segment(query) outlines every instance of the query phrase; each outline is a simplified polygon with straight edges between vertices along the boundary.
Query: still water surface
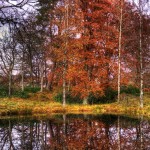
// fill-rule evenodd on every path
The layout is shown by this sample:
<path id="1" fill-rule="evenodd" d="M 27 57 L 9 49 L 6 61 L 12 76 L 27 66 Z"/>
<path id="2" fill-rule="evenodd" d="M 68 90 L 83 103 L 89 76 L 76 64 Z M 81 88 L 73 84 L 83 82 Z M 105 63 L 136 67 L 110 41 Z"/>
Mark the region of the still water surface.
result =
<path id="1" fill-rule="evenodd" d="M 150 150 L 150 121 L 141 119 L 133 119 L 125 117 L 120 116 L 104 115 L 56 115 L 48 119 L 42 118 L 39 119 L 35 118 L 9 119 L 0 119 L 0 150 Z"/>

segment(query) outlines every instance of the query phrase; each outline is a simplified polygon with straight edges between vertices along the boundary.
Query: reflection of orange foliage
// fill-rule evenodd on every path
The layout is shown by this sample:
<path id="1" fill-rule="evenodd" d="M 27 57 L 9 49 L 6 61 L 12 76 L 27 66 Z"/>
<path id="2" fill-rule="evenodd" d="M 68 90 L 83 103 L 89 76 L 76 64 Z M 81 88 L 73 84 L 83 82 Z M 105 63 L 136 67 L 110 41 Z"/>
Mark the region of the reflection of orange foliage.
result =
<path id="1" fill-rule="evenodd" d="M 138 148 L 140 145 L 140 139 L 138 138 L 134 138 L 132 137 L 137 137 L 140 135 L 138 127 L 139 128 L 140 127 L 138 123 L 138 121 L 136 125 L 129 121 L 125 120 L 120 120 L 118 123 L 117 117 L 114 121 L 112 118 L 111 122 L 106 122 L 99 119 L 93 120 L 95 119 L 89 119 L 71 118 L 73 119 L 69 119 L 62 123 L 53 126 L 53 131 L 55 134 L 53 138 L 52 137 L 50 138 L 51 148 L 61 149 L 65 147 L 66 149 L 71 150 L 83 150 L 88 149 L 101 150 L 105 150 L 110 149 L 114 150 L 118 149 L 119 145 L 118 144 L 123 148 L 121 149 L 133 149 L 133 147 Z M 144 141 L 145 149 L 147 145 L 148 147 L 148 141 L 150 141 L 146 138 L 146 134 L 149 134 L 148 129 L 149 125 L 147 124 L 143 124 L 144 130 L 143 135 L 145 135 Z M 120 143 L 119 143 L 118 138 L 118 128 L 120 128 Z"/>

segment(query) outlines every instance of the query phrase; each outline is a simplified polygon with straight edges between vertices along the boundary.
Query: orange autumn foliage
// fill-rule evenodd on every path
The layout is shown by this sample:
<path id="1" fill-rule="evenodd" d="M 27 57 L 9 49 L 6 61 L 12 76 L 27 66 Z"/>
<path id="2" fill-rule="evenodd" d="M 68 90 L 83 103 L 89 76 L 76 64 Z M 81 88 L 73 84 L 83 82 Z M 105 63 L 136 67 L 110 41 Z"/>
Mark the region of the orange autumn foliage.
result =
<path id="1" fill-rule="evenodd" d="M 76 95 L 80 94 L 82 98 L 86 98 L 91 93 L 100 95 L 104 95 L 104 90 L 110 87 L 116 89 L 117 85 L 118 61 L 118 48 L 119 26 L 119 9 L 115 6 L 119 5 L 119 1 L 109 0 L 103 0 L 99 1 L 93 0 L 65 0 L 55 7 L 55 15 L 53 18 L 52 23 L 56 28 L 56 32 L 51 42 L 52 56 L 53 61 L 56 65 L 55 70 L 55 76 L 54 80 L 58 83 L 58 87 L 62 87 L 63 81 L 62 77 L 64 65 L 64 58 L 65 56 L 66 72 L 66 89 L 72 94 Z M 135 50 L 134 42 L 130 47 L 129 35 L 128 31 L 124 30 L 122 35 L 121 64 L 121 84 L 127 84 L 133 81 L 133 77 L 135 73 L 132 68 L 133 64 L 137 64 L 137 60 L 136 55 L 132 56 L 132 51 Z M 124 22 L 123 27 L 125 28 L 129 26 L 133 28 L 133 23 L 131 18 L 134 16 L 130 10 L 134 7 L 127 3 L 125 3 L 123 13 L 125 13 L 124 18 Z M 67 1 L 68 13 L 68 27 L 66 28 L 65 24 L 66 14 L 66 3 Z M 135 38 L 136 31 L 134 31 L 134 36 L 131 38 Z"/>

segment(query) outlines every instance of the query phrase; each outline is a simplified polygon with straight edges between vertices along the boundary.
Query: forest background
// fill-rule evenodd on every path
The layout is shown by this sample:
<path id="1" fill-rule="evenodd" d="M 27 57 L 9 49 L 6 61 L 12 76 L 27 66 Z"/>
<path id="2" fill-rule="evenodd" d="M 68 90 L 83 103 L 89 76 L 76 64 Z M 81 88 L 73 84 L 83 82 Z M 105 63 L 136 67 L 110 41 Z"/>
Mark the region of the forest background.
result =
<path id="1" fill-rule="evenodd" d="M 120 0 L 40 0 L 34 1 L 30 0 L 14 1 L 6 1 L 4 0 L 0 2 L 0 26 L 1 30 L 0 45 L 0 97 L 14 97 L 29 98 L 30 93 L 47 91 L 52 93 L 54 99 L 63 103 L 63 107 L 68 102 L 74 102 L 87 104 L 111 102 L 117 99 L 119 103 L 124 98 L 124 95 L 131 94 L 139 97 L 140 107 L 143 108 L 143 93 L 150 92 L 150 28 L 149 1 L 145 0 L 134 1 Z"/>

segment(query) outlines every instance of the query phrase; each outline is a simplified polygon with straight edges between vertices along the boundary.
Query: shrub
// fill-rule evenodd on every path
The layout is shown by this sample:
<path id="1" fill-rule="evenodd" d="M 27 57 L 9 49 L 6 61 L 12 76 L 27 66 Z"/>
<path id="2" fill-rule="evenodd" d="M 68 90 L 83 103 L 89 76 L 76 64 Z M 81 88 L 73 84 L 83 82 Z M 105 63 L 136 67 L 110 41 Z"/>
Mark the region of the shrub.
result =
<path id="1" fill-rule="evenodd" d="M 122 86 L 121 89 L 121 93 L 123 93 L 130 94 L 135 96 L 139 96 L 140 92 L 139 88 L 135 87 L 131 85 L 127 85 L 129 86 Z"/>
<path id="2" fill-rule="evenodd" d="M 93 93 L 90 93 L 89 98 L 88 97 L 89 104 L 93 104 L 104 103 L 109 103 L 114 102 L 117 96 L 117 91 L 116 91 L 113 89 L 109 87 L 110 88 L 105 89 L 104 94 L 103 96 L 95 97 Z"/>
<path id="3" fill-rule="evenodd" d="M 25 99 L 30 97 L 28 93 L 24 91 L 15 91 L 13 95 L 14 97 L 23 98 Z"/>
<path id="4" fill-rule="evenodd" d="M 81 104 L 82 102 L 82 101 L 79 95 L 77 96 L 72 96 L 71 93 L 67 93 L 66 96 L 66 103 L 71 104 Z M 63 94 L 64 93 L 60 92 L 58 94 L 54 96 L 54 100 L 56 100 L 58 102 L 62 103 Z"/>
<path id="5" fill-rule="evenodd" d="M 35 93 L 39 91 L 40 91 L 40 87 L 36 86 L 37 87 L 27 86 L 26 86 L 24 90 L 26 92 L 31 93 Z"/>
<path id="6" fill-rule="evenodd" d="M 0 86 L 0 96 L 1 98 L 9 96 L 8 95 L 8 88 L 5 86 Z"/>
<path id="7" fill-rule="evenodd" d="M 25 87 L 24 91 L 20 91 L 20 90 L 14 88 L 12 91 L 12 96 L 14 97 L 25 98 L 29 98 L 29 96 L 30 98 L 29 93 L 35 93 L 41 90 L 40 89 L 39 87 L 34 87 L 28 86 L 26 87 Z M 8 97 L 8 87 L 6 86 L 0 86 L 0 98 Z"/>
<path id="8" fill-rule="evenodd" d="M 106 95 L 97 97 L 92 93 L 90 93 L 88 99 L 88 103 L 91 104 L 106 103 L 114 102 L 116 98 L 117 94 L 117 91 L 116 91 L 111 88 L 107 88 L 104 92 L 104 94 Z M 66 98 L 66 102 L 69 104 L 82 104 L 83 102 L 83 101 L 80 97 L 80 95 L 74 96 L 71 95 L 71 93 L 67 93 Z M 62 99 L 63 95 L 62 92 L 59 92 L 58 94 L 54 96 L 54 99 L 58 102 L 62 103 Z"/>
<path id="9" fill-rule="evenodd" d="M 62 92 L 60 92 L 54 96 L 54 100 L 56 100 L 58 102 L 62 102 Z"/>
<path id="10" fill-rule="evenodd" d="M 20 98 L 24 98 L 25 99 L 30 97 L 29 94 L 30 93 L 37 93 L 40 89 L 41 88 L 37 87 L 26 86 L 24 89 L 24 91 L 16 90 L 15 89 L 12 96 Z"/>

